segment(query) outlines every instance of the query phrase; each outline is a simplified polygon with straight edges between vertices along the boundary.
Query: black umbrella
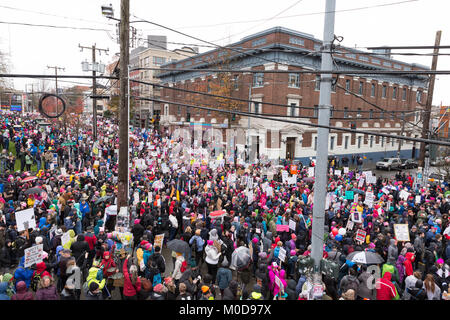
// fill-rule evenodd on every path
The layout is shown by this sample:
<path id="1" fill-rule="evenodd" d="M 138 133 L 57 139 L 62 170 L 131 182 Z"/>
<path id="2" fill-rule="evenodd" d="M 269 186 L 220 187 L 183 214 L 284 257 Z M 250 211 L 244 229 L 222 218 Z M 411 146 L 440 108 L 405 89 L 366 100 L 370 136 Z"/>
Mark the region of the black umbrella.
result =
<path id="1" fill-rule="evenodd" d="M 33 187 L 35 188 L 30 188 L 25 191 L 24 193 L 25 195 L 34 194 L 39 194 L 43 192 L 44 192 L 46 191 L 42 189 L 37 187 Z"/>
<path id="2" fill-rule="evenodd" d="M 175 239 L 173 240 L 172 240 L 167 243 L 167 248 L 168 248 L 173 251 L 189 255 L 190 249 L 189 244 L 183 240 Z"/>
<path id="3" fill-rule="evenodd" d="M 95 203 L 96 205 L 100 203 L 108 200 L 112 198 L 112 196 L 106 196 L 99 198 Z"/>

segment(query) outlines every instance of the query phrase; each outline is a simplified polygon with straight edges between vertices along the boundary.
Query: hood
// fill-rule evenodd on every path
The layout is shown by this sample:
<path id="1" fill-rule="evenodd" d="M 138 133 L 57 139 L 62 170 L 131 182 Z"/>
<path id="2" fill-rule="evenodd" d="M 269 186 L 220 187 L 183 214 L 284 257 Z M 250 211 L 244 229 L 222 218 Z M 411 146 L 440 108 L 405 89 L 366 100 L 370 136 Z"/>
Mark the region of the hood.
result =
<path id="1" fill-rule="evenodd" d="M 390 244 L 391 246 L 395 246 L 395 239 L 390 239 Z"/>
<path id="2" fill-rule="evenodd" d="M 107 255 L 110 259 L 111 257 L 111 255 L 109 251 L 105 251 L 103 254 L 103 260 L 104 258 L 106 261 L 106 257 Z"/>
<path id="3" fill-rule="evenodd" d="M 39 220 L 39 224 L 40 226 L 45 225 L 47 221 L 46 217 L 41 217 Z"/>
<path id="4" fill-rule="evenodd" d="M 383 279 L 389 281 L 391 281 L 392 276 L 390 272 L 387 271 L 383 276 Z"/>
<path id="5" fill-rule="evenodd" d="M 405 259 L 408 260 L 413 261 L 412 258 L 414 254 L 413 252 L 407 252 L 405 256 Z"/>
<path id="6" fill-rule="evenodd" d="M 291 279 L 289 279 L 287 283 L 288 288 L 293 289 L 291 290 L 295 290 L 297 283 L 295 280 Z"/>
<path id="7" fill-rule="evenodd" d="M 46 269 L 46 264 L 43 262 L 39 262 L 41 263 L 37 263 L 36 266 L 36 273 L 41 273 L 45 271 Z"/>
<path id="8" fill-rule="evenodd" d="M 62 245 L 58 245 L 60 246 L 57 246 L 56 250 L 56 254 L 59 255 L 62 250 L 64 249 Z"/>
<path id="9" fill-rule="evenodd" d="M 76 234 L 75 233 L 73 229 L 70 229 L 69 232 L 70 237 L 73 238 L 74 238 Z"/>
<path id="10" fill-rule="evenodd" d="M 18 294 L 22 294 L 26 292 L 27 291 L 27 287 L 25 282 L 23 281 L 19 281 L 16 286 L 16 290 Z"/>
<path id="11" fill-rule="evenodd" d="M 268 231 L 267 230 L 265 237 L 266 238 L 270 240 L 272 239 L 272 232 Z"/>
<path id="12" fill-rule="evenodd" d="M 2 278 L 2 282 L 9 282 L 13 277 L 13 275 L 9 273 L 5 273 Z"/>
<path id="13" fill-rule="evenodd" d="M 77 236 L 77 241 L 80 242 L 86 241 L 85 240 L 85 236 L 80 234 Z"/>
<path id="14" fill-rule="evenodd" d="M 8 283 L 4 282 L 1 282 L 0 285 L 0 294 L 6 294 L 6 291 L 8 287 Z"/>
<path id="15" fill-rule="evenodd" d="M 95 267 L 91 267 L 89 270 L 88 278 L 91 279 L 95 279 L 97 278 L 97 274 L 99 269 Z"/>

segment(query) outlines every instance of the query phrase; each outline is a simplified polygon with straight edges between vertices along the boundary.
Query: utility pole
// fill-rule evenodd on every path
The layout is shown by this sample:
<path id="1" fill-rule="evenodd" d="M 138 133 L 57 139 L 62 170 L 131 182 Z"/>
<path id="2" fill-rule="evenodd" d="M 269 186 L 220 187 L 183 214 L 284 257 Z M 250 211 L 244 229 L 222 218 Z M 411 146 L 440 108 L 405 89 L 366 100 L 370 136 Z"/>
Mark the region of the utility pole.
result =
<path id="1" fill-rule="evenodd" d="M 94 141 L 97 141 L 97 108 L 96 101 L 97 103 L 96 93 L 97 95 L 96 86 L 96 55 L 96 51 L 100 51 L 99 52 L 100 55 L 103 50 L 107 55 L 109 50 L 110 49 L 104 49 L 96 48 L 96 44 L 95 44 L 91 47 L 87 47 L 79 45 L 80 50 L 87 49 L 92 50 L 92 61 L 93 87 L 93 137 Z"/>
<path id="2" fill-rule="evenodd" d="M 119 78 L 120 82 L 119 111 L 119 162 L 118 185 L 118 215 L 121 210 L 128 210 L 128 205 L 129 201 L 128 196 L 129 168 L 128 159 L 129 155 L 128 142 L 128 126 L 129 116 L 128 99 L 127 95 L 128 91 L 128 76 L 129 54 L 129 0 L 121 0 L 120 11 L 120 69 Z"/>
<path id="3" fill-rule="evenodd" d="M 317 160 L 315 168 L 314 198 L 312 231 L 312 249 L 311 256 L 314 261 L 314 270 L 315 282 L 320 282 L 320 265 L 323 254 L 325 208 L 327 188 L 328 145 L 329 137 L 329 128 L 318 128 L 317 151 Z M 332 70 L 333 66 L 331 53 L 332 43 L 334 39 L 335 9 L 336 4 L 334 0 L 326 0 L 325 18 L 324 25 L 323 50 L 321 60 L 321 70 Z M 318 119 L 318 124 L 322 125 L 329 126 L 330 119 L 331 87 L 332 75 L 323 73 L 321 75 Z"/>
<path id="4" fill-rule="evenodd" d="M 427 139 L 431 138 L 430 129 L 430 124 L 432 104 L 435 80 L 435 75 L 431 73 L 429 82 L 427 99 L 422 124 L 423 122 L 422 133 L 422 138 Z M 431 70 L 435 71 L 437 67 L 438 56 L 441 36 L 442 31 L 436 31 L 435 46 L 433 54 Z M 424 172 L 427 172 L 425 157 L 425 143 L 422 142 L 420 147 L 419 166 L 425 168 Z"/>
<path id="5" fill-rule="evenodd" d="M 58 70 L 66 71 L 65 70 L 65 68 L 56 66 L 47 66 L 48 69 L 54 69 L 55 71 L 55 92 L 57 96 L 58 94 L 58 84 L 57 80 Z M 58 109 L 58 100 L 55 96 L 55 114 L 59 113 L 58 112 L 57 107 Z M 63 115 L 64 119 L 64 125 L 65 133 L 67 132 L 66 125 L 65 117 Z"/>

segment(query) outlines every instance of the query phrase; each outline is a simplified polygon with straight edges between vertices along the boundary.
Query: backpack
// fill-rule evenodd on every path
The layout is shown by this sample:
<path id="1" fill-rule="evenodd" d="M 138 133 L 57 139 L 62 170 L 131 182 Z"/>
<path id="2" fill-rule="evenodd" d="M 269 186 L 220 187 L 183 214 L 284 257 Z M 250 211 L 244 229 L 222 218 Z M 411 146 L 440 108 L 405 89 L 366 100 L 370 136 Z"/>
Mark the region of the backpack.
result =
<path id="1" fill-rule="evenodd" d="M 42 274 L 46 271 L 45 270 L 39 274 L 35 274 L 32 278 L 30 283 L 30 287 L 35 293 L 37 290 L 38 286 L 41 279 Z"/>
<path id="2" fill-rule="evenodd" d="M 157 285 L 158 284 L 162 283 L 162 281 L 160 273 L 156 274 L 153 277 L 152 285 L 153 287 Z"/>
<path id="3" fill-rule="evenodd" d="M 181 265 L 180 270 L 183 274 L 185 272 L 187 268 L 187 264 L 186 260 L 184 260 Z"/>

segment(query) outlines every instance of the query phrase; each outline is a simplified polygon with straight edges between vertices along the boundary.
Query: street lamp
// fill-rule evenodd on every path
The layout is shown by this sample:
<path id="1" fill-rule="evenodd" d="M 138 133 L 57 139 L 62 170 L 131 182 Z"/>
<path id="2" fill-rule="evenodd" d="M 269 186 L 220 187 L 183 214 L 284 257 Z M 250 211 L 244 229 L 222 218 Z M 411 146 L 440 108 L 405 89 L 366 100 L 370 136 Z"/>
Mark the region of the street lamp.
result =
<path id="1" fill-rule="evenodd" d="M 114 17 L 114 11 L 112 5 L 113 4 L 108 4 L 110 5 L 103 5 L 101 6 L 102 14 L 108 18 L 110 18 Z"/>

